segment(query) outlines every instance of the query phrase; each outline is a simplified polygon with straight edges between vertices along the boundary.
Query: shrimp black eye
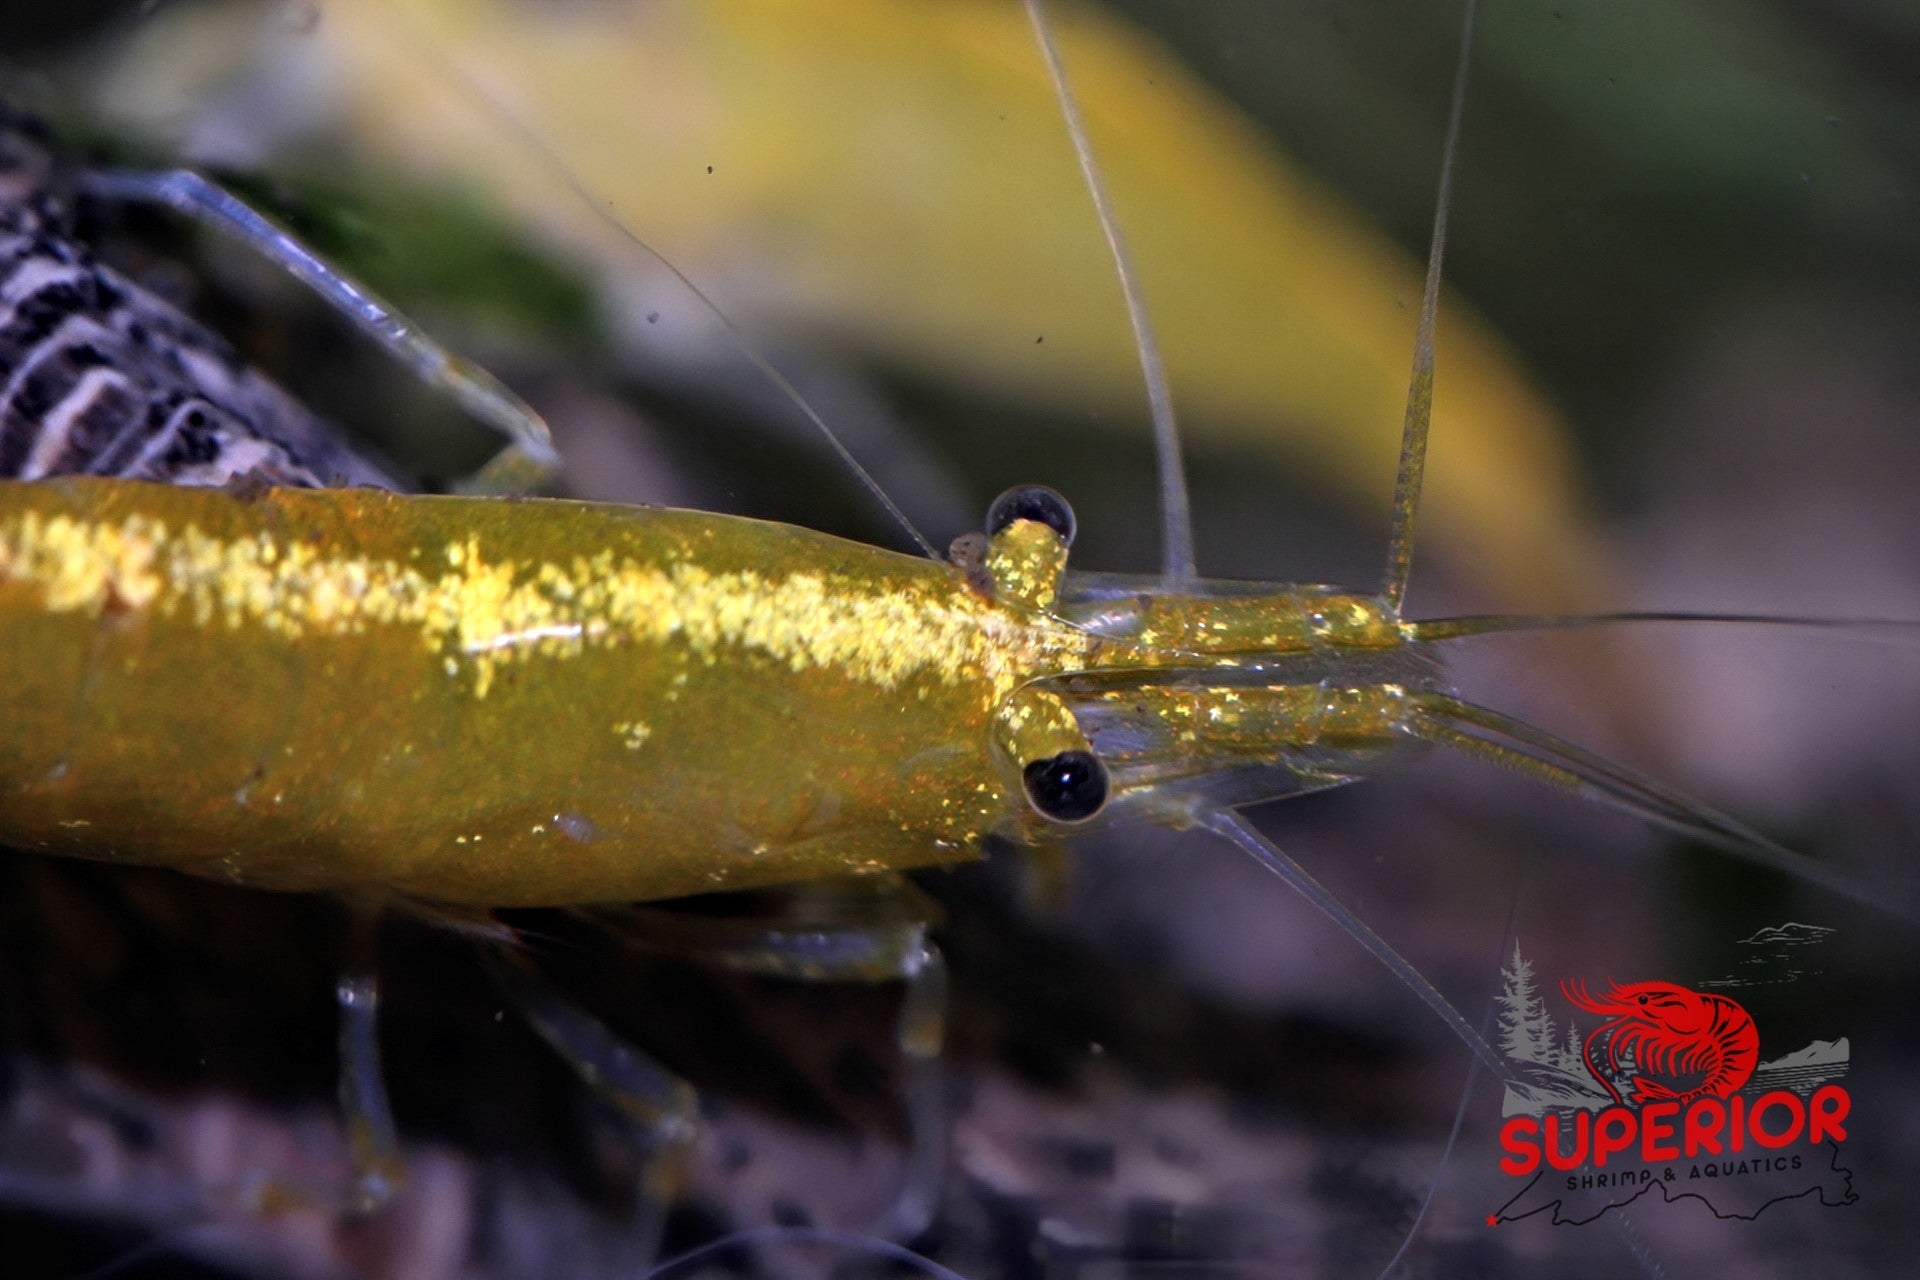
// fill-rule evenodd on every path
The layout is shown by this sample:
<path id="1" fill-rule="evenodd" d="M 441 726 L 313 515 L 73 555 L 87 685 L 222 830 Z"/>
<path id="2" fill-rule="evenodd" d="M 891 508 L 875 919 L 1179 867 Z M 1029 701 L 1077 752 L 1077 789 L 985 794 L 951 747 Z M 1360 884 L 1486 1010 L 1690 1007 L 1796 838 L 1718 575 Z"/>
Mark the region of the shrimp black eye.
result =
<path id="1" fill-rule="evenodd" d="M 1057 822 L 1072 823 L 1090 819 L 1104 807 L 1110 791 L 1106 767 L 1089 751 L 1069 750 L 1028 764 L 1023 771 L 1023 784 L 1033 808 L 1044 817 Z"/>
<path id="2" fill-rule="evenodd" d="M 1046 525 L 1057 533 L 1065 545 L 1072 546 L 1077 528 L 1076 518 L 1070 505 L 1060 493 L 1049 487 L 1035 484 L 1018 486 L 1006 490 L 991 505 L 986 516 L 986 531 L 990 536 L 997 534 L 1018 519 L 1034 520 Z"/>

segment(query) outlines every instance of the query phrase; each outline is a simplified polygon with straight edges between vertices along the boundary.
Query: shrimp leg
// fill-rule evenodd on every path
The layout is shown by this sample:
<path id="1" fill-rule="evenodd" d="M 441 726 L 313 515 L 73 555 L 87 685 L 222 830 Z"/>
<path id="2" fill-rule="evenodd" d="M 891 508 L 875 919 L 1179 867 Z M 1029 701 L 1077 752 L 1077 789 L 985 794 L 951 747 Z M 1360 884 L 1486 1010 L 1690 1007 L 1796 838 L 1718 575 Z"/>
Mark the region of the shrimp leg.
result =
<path id="1" fill-rule="evenodd" d="M 242 243 L 266 259 L 277 264 L 392 355 L 424 384 L 443 393 L 470 415 L 507 438 L 508 446 L 461 486 L 468 492 L 497 495 L 537 489 L 560 465 L 547 425 L 539 413 L 481 366 L 449 352 L 393 306 L 328 263 L 232 193 L 189 169 L 163 171 L 105 170 L 83 174 L 80 186 L 87 194 L 104 199 L 161 205 Z"/>
<path id="2" fill-rule="evenodd" d="M 693 1087 L 642 1052 L 557 989 L 518 948 L 481 941 L 475 948 L 481 963 L 535 1033 L 628 1122 L 642 1149 L 642 1172 L 636 1192 L 637 1221 L 629 1251 L 636 1262 L 644 1264 L 657 1256 L 668 1209 L 681 1198 L 698 1122 L 698 1100 Z"/>
<path id="3" fill-rule="evenodd" d="M 904 984 L 892 1031 L 893 1044 L 903 1066 L 907 1144 L 898 1188 L 887 1210 L 865 1229 L 882 1238 L 904 1242 L 922 1233 L 935 1217 L 948 1163 L 950 1125 L 943 1060 L 949 977 L 945 957 L 928 932 L 939 908 L 901 877 L 865 877 L 814 884 L 779 894 L 770 913 L 755 919 L 708 917 L 644 906 L 613 908 L 591 913 L 632 945 L 683 953 L 698 963 L 754 976 L 809 983 Z"/>
<path id="4" fill-rule="evenodd" d="M 377 904 L 361 901 L 351 903 L 346 955 L 335 989 L 338 1006 L 339 1098 L 346 1122 L 349 1146 L 356 1173 L 351 1200 L 354 1210 L 369 1213 L 388 1202 L 404 1181 L 405 1168 L 381 1062 L 378 1017 L 379 1005 L 378 944 L 382 910 Z"/>

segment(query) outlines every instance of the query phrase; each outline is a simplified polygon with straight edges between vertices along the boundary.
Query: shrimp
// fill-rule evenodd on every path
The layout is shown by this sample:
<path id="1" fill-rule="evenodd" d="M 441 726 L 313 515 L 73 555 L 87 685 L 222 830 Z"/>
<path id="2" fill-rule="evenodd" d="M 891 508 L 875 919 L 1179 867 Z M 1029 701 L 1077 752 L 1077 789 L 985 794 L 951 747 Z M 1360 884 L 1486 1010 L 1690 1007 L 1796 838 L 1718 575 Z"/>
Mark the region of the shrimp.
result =
<path id="1" fill-rule="evenodd" d="M 1622 1102 L 1616 1084 L 1602 1072 L 1592 1055 L 1596 1045 L 1605 1046 L 1609 1065 L 1617 1072 L 1623 1055 L 1628 1055 L 1645 1070 L 1700 1078 L 1683 1092 L 1660 1080 L 1636 1075 L 1632 1081 L 1636 1101 L 1674 1099 L 1684 1102 L 1703 1095 L 1730 1096 L 1751 1076 L 1758 1061 L 1758 1033 L 1752 1019 L 1736 1001 L 1721 995 L 1704 995 L 1667 982 L 1612 985 L 1605 995 L 1595 998 L 1583 986 L 1565 988 L 1564 994 L 1574 1005 L 1589 1012 L 1613 1016 L 1582 1044 L 1583 1058 L 1594 1077 L 1618 1103 Z"/>
<path id="2" fill-rule="evenodd" d="M 1197 931 L 1218 936 L 1233 929 L 1235 910 L 1258 918 L 1252 938 L 1225 952 L 1236 977 L 1224 988 L 1217 978 L 1210 986 L 1206 977 L 1207 944 L 1191 938 L 1178 945 L 1167 944 L 1165 930 L 1171 926 L 1162 925 L 1156 952 L 1180 956 L 1177 963 L 1185 978 L 1195 981 L 1206 994 L 1197 1002 L 1198 1012 L 1184 1014 L 1185 1021 L 1174 1020 L 1172 1027 L 1161 1026 L 1173 1042 L 1184 1041 L 1195 1047 L 1190 1055 L 1158 1058 L 1137 1043 L 1127 1043 L 1130 1034 L 1135 1036 L 1145 1017 L 1124 1018 L 1104 1007 L 1115 999 L 1100 989 L 1104 984 L 1093 982 L 1074 991 L 1071 1010 L 1048 1004 L 1037 1016 L 1029 1011 L 1028 1020 L 1044 1023 L 1050 1018 L 1063 1019 L 1071 1012 L 1078 1026 L 1092 1025 L 1093 1029 L 1079 1039 L 1096 1042 L 1098 1051 L 1083 1044 L 1070 1051 L 1077 1056 L 1066 1058 L 1071 1072 L 1081 1083 L 1081 1088 L 1069 1097 L 1067 1120 L 1058 1122 L 1066 1137 L 1057 1137 L 1050 1129 L 1039 1133 L 1038 1138 L 1023 1145 L 1017 1141 L 1023 1127 L 1031 1126 L 1033 1115 L 1043 1111 L 1043 1100 L 1034 1099 L 1031 1088 L 1008 1087 L 1003 1080 L 990 1092 L 974 1120 L 973 1140 L 977 1145 L 963 1156 L 980 1185 L 1002 1197 L 1025 1197 L 1027 1202 L 1045 1205 L 1051 1239 L 1072 1238 L 1073 1228 L 1100 1221 L 1099 1209 L 1113 1207 L 1112 1202 L 1096 1193 L 1110 1188 L 1131 1199 L 1122 1202 L 1131 1217 L 1120 1247 L 1132 1247 L 1145 1254 L 1161 1253 L 1190 1246 L 1201 1252 L 1244 1258 L 1257 1257 L 1269 1263 L 1289 1254 L 1288 1234 L 1299 1230 L 1300 1217 L 1284 1209 L 1274 1210 L 1275 1197 L 1265 1182 L 1260 1193 L 1247 1197 L 1229 1184 L 1226 1194 L 1195 1197 L 1189 1190 L 1197 1179 L 1220 1179 L 1226 1177 L 1210 1159 L 1219 1151 L 1232 1149 L 1244 1153 L 1258 1151 L 1273 1160 L 1272 1151 L 1251 1140 L 1245 1148 L 1230 1146 L 1231 1135 L 1217 1109 L 1208 1107 L 1205 1087 L 1235 1082 L 1251 1072 L 1254 1066 L 1270 1069 L 1286 1048 L 1296 1048 L 1303 1038 L 1314 1046 L 1307 1080 L 1300 1082 L 1299 1091 L 1291 1095 L 1294 1099 L 1307 1098 L 1307 1106 L 1319 1115 L 1319 1123 L 1307 1130 L 1323 1137 L 1330 1129 L 1335 1137 L 1313 1155 L 1313 1168 L 1317 1171 L 1309 1181 L 1317 1182 L 1322 1188 L 1318 1195 L 1311 1198 L 1314 1208 L 1303 1211 L 1315 1215 L 1345 1213 L 1361 1215 L 1374 1210 L 1384 1215 L 1401 1212 L 1406 1187 L 1412 1179 L 1397 1173 L 1382 1176 L 1376 1166 L 1404 1158 L 1404 1150 L 1396 1147 L 1370 1147 L 1366 1138 L 1354 1136 L 1371 1123 L 1377 1123 L 1381 1108 L 1402 1102 L 1407 1081 L 1418 1077 L 1422 1072 L 1421 1061 L 1429 1051 L 1419 1032 L 1397 1027 L 1389 1029 L 1388 1017 L 1399 1023 L 1413 1023 L 1398 994 L 1378 995 L 1379 989 L 1368 987 L 1365 994 L 1350 997 L 1341 991 L 1337 975 L 1330 975 L 1310 961 L 1295 967 L 1291 981 L 1320 982 L 1323 995 L 1308 1002 L 1309 1008 L 1337 1011 L 1332 1014 L 1321 1012 L 1317 1015 L 1334 1026 L 1334 1034 L 1311 1037 L 1275 1033 L 1271 1009 L 1289 1007 L 1275 998 L 1271 989 L 1260 986 L 1282 967 L 1269 959 L 1263 964 L 1259 958 L 1261 946 L 1271 946 L 1273 938 L 1285 942 L 1291 934 L 1317 938 L 1324 927 L 1307 917 L 1294 917 L 1291 905 L 1276 897 L 1265 897 L 1246 885 L 1220 891 L 1203 900 L 1198 882 L 1217 873 L 1200 869 L 1206 852 L 1205 848 L 1182 848 L 1180 871 L 1164 865 L 1154 869 L 1153 882 L 1156 887 L 1147 898 L 1157 907 L 1165 907 L 1165 898 L 1173 893 L 1190 894 L 1205 905 L 1196 912 L 1199 923 L 1193 926 Z M 1579 867 L 1565 870 L 1555 867 L 1540 868 L 1539 875 L 1558 880 L 1554 886 L 1530 894 L 1530 907 L 1518 926 L 1524 935 L 1533 919 L 1555 920 L 1554 907 L 1565 897 L 1588 901 L 1600 891 L 1594 880 L 1626 881 L 1626 885 L 1609 884 L 1606 888 L 1629 894 L 1627 901 L 1635 901 L 1640 888 L 1632 874 L 1590 852 L 1592 844 L 1601 843 L 1599 839 L 1561 830 L 1564 824 L 1581 822 L 1581 810 L 1554 814 L 1554 842 L 1577 842 L 1590 856 L 1576 857 Z M 1369 842 L 1393 845 L 1394 856 L 1388 859 L 1394 877 L 1405 883 L 1410 858 L 1416 878 L 1452 884 L 1451 895 L 1470 899 L 1488 895 L 1480 878 L 1491 864 L 1497 872 L 1501 861 L 1484 849 L 1474 849 L 1464 871 L 1453 863 L 1421 869 L 1421 850 L 1407 847 L 1417 843 L 1420 832 L 1410 835 L 1395 824 L 1360 842 L 1363 851 Z M 1125 1076 L 1105 1074 L 1100 1064 L 1114 1058 L 1139 1062 L 1144 1056 L 1149 1074 L 1175 1080 L 1188 1088 L 1174 1091 L 1175 1103 L 1167 1104 L 1162 1096 L 1129 1092 L 1124 1084 L 1114 1083 Z M 1153 963 L 1140 964 L 1137 957 L 1114 956 L 1111 944 L 1104 948 L 1093 944 L 1091 961 L 1081 958 L 1071 962 L 1098 972 L 1102 966 L 1111 966 L 1146 988 L 1150 995 L 1158 995 L 1167 981 Z M 1477 921 L 1482 927 L 1474 937 L 1483 943 L 1489 959 L 1498 948 L 1499 916 L 1505 912 L 1505 903 L 1482 904 L 1483 909 L 1475 913 L 1472 903 L 1449 903 L 1448 919 Z M 1614 935 L 1644 947 L 1676 944 L 1666 929 L 1653 927 L 1663 913 L 1650 899 L 1631 914 L 1637 926 L 1632 930 L 1614 929 Z M 1096 891 L 1084 881 L 1092 878 L 1083 873 L 1083 886 L 1076 891 L 1082 898 L 1067 919 L 1083 921 L 1104 911 L 1110 918 L 1116 914 L 1139 935 L 1140 919 L 1123 906 L 1116 908 L 1110 895 L 1104 904 L 1084 900 Z M 1140 1144 L 1157 1150 L 1143 1150 L 1112 1136 L 1113 1129 L 1100 1127 L 1104 1123 L 1112 1126 L 1115 1113 L 1131 1108 L 1138 1108 L 1149 1117 L 1148 1134 Z M 455 660 L 469 663 L 470 669 L 461 672 L 471 690 L 481 683 L 480 669 L 488 670 L 489 697 L 513 669 L 506 662 L 483 667 L 484 647 L 477 656 L 462 652 Z M 1056 962 L 1047 950 L 1048 937 L 1044 932 L 1039 942 L 1023 937 L 1016 939 L 1024 974 Z M 1047 1040 L 1040 1051 L 1045 1056 L 1037 1068 L 1029 1061 L 1029 1071 L 1037 1074 L 1060 1073 L 1063 1051 L 1059 1042 L 1062 1037 L 1056 1036 Z M 1353 1071 L 1355 1063 L 1375 1062 L 1375 1073 L 1365 1087 L 1355 1087 L 1347 1097 L 1335 1078 Z M 208 505 L 198 505 L 186 498 L 168 500 L 179 504 L 170 511 L 184 517 L 191 511 L 194 521 L 209 519 L 204 513 L 216 506 L 224 510 L 223 500 L 209 498 L 197 500 Z M 1444 957 L 1424 954 L 1418 946 L 1410 947 L 1421 967 L 1434 970 L 1461 963 L 1460 955 L 1443 945 Z M 1452 1224 L 1440 1226 L 1442 1243 L 1465 1248 L 1459 1242 L 1470 1238 L 1456 1210 Z M 1868 938 L 1886 938 L 1888 931 L 1865 918 L 1848 915 L 1849 922 Z M 1361 1217 L 1371 1239 L 1389 1239 L 1394 1233 L 1377 1217 Z M 1334 825 L 1357 820 L 1337 807 L 1321 810 L 1320 824 Z M 98 511 L 113 500 L 105 496 L 89 498 L 82 487 L 76 500 L 89 511 Z M 1099 704 L 1110 689 L 1096 686 L 1069 690 L 1080 697 Z M 1441 1091 L 1451 1089 L 1453 1081 L 1458 1079 L 1457 1056 L 1450 1048 L 1446 1057 L 1434 1056 L 1434 1063 L 1446 1063 L 1453 1074 Z M 1544 1242 L 1529 1240 L 1523 1248 L 1534 1249 L 1560 1246 L 1570 1249 L 1584 1247 L 1584 1240 L 1570 1243 L 1549 1239 Z M 1750 1248 L 1751 1243 L 1730 1235 L 1714 1243 L 1724 1257 L 1731 1248 Z M 1053 1177 L 1056 1193 L 1050 1198 L 1032 1190 L 1035 1182 L 1043 1177 Z M 1268 1009 L 1267 1016 L 1243 1018 L 1235 1016 L 1233 1005 Z M 1312 842 L 1312 830 L 1282 837 L 1289 846 L 1303 846 Z M 1007 1170 L 1005 1152 L 1013 1152 L 1032 1161 L 1027 1167 Z M 1366 858 L 1355 859 L 1360 865 L 1352 869 L 1335 865 L 1329 867 L 1329 874 L 1364 874 Z M 1395 891 L 1391 880 L 1384 886 L 1355 890 L 1363 898 Z M 1169 1120 L 1163 1106 L 1188 1107 L 1185 1122 Z M 1465 983 L 1466 994 L 1455 994 L 1455 1001 L 1470 1010 L 1475 1002 L 1470 983 Z M 1298 1140 L 1299 1129 L 1284 1128 L 1276 1146 Z M 1109 732 L 1117 738 L 1139 726 L 1121 721 Z M 1159 760 L 1143 757 L 1138 763 L 1142 769 L 1163 767 Z M 1034 997 L 1017 994 L 1018 984 L 1014 984 L 1017 993 L 1000 997 L 1011 1004 Z M 1091 530 L 1097 523 L 1083 507 L 1082 524 Z M 1714 863 L 1712 875 L 1720 878 L 1730 874 L 1720 863 Z M 1076 1197 L 1097 1200 L 1094 1208 L 1072 1203 Z M 1328 936 L 1324 949 L 1331 950 L 1342 943 L 1337 937 Z M 1477 845 L 1490 838 L 1476 833 L 1464 842 Z M 1564 926 L 1535 923 L 1532 927 L 1542 932 Z M 1456 1170 L 1469 1162 L 1470 1156 L 1455 1156 Z M 1419 1141 L 1435 1142 L 1433 1130 L 1427 1129 Z M 715 839 L 710 833 L 695 833 L 695 841 Z M 1390 1047 L 1383 1053 L 1378 1046 L 1379 1038 L 1387 1038 Z M 368 509 L 385 500 L 369 498 L 363 500 Z M 1330 1182 L 1340 1183 L 1342 1188 L 1329 1192 L 1323 1189 Z M 1410 682 L 1418 681 L 1419 673 L 1400 673 Z M 653 739 L 648 735 L 637 749 L 644 752 Z M 1207 1181 L 1207 1189 L 1219 1192 L 1219 1181 Z M 1405 808 L 1386 801 L 1390 808 L 1404 816 Z M 1134 1002 L 1155 1003 L 1150 999 L 1142 999 L 1136 986 Z M 1204 1060 L 1214 1055 L 1226 1056 L 1226 1063 Z M 1251 897 L 1251 905 L 1237 905 L 1234 899 Z M 1591 943 L 1594 935 L 1583 932 L 1574 935 Z M 1196 1235 L 1205 1237 L 1203 1245 L 1188 1244 Z M 972 959 L 975 964 L 992 963 L 978 954 Z M 1377 1064 L 1381 1055 L 1390 1059 L 1384 1069 Z M 1041 1158 L 1050 1152 L 1053 1168 L 1045 1164 Z M 1172 703 L 1155 709 L 1163 713 L 1173 710 Z M 627 729 L 627 738 L 640 736 L 635 728 Z M 454 544 L 443 538 L 436 546 L 443 548 Z M 1645 963 L 1633 965 L 1634 971 L 1646 971 Z M 401 550 L 410 549 L 416 543 L 399 543 Z M 1090 1130 L 1101 1136 L 1091 1139 L 1083 1136 Z M 1531 839 L 1521 838 L 1528 843 L 1540 843 L 1536 834 Z M 1440 910 L 1427 908 L 1428 915 L 1439 916 Z M 1406 1049 L 1407 1037 L 1412 1037 L 1415 1047 Z M 1389 1016 L 1377 1012 L 1383 1007 L 1393 1011 Z M 83 611 L 77 611 L 68 621 L 84 616 Z M 390 874 L 384 870 L 376 877 L 384 880 Z M 1053 1140 L 1053 1149 L 1038 1139 Z M 1068 937 L 1073 936 L 1073 924 L 1067 925 Z M 1119 703 L 1119 698 L 1105 698 L 1107 703 Z M 1062 1179 L 1066 1179 L 1064 1192 L 1058 1191 Z M 1321 1251 L 1314 1255 L 1324 1260 L 1328 1255 Z M 1088 1189 L 1088 1182 L 1097 1184 L 1095 1192 Z M 96 520 L 91 528 L 107 527 Z M 1809 1231 L 1826 1227 L 1822 1221 Z M 1178 912 L 1163 918 L 1180 919 Z M 1183 1137 L 1189 1150 L 1182 1154 Z M 1203 1147 L 1203 1152 L 1194 1152 L 1192 1147 Z M 1468 1225 L 1473 1225 L 1472 1214 L 1468 1214 Z M 989 908 L 988 919 L 997 918 Z M 1458 916 L 1450 908 L 1461 907 Z M 1103 866 L 1102 875 L 1113 869 Z M 1262 1097 L 1275 1096 L 1262 1090 Z M 1078 1183 L 1071 1181 L 1076 1175 L 1082 1180 Z M 1108 1224 L 1109 1232 L 1120 1230 Z M 1245 1033 L 1259 1032 L 1249 1039 Z M 1084 1247 L 1096 1251 L 1097 1244 Z M 1011 780 L 1004 784 L 1011 791 Z M 1443 782 L 1439 789 L 1444 790 L 1448 784 Z M 1025 1047 L 1028 1055 L 1036 1051 Z M 1444 387 L 1444 362 L 1441 376 Z M 242 877 L 250 873 L 242 868 Z M 1158 978 L 1158 985 L 1148 980 Z M 1411 892 L 1403 887 L 1398 892 Z"/>

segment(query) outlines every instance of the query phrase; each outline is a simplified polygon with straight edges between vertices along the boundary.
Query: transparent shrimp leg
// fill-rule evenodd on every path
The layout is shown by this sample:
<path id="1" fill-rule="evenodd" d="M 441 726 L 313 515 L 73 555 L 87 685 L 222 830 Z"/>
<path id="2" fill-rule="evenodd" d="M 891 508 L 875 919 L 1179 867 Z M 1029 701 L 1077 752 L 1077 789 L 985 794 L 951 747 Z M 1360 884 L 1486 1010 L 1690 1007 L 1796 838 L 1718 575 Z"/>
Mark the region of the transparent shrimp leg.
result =
<path id="1" fill-rule="evenodd" d="M 925 1231 L 936 1215 L 948 1165 L 949 1127 L 943 1060 L 949 979 L 944 957 L 928 933 L 938 908 L 900 876 L 880 876 L 814 884 L 776 895 L 773 912 L 754 919 L 707 917 L 643 906 L 593 914 L 619 921 L 619 935 L 643 946 L 683 953 L 697 962 L 740 973 L 799 982 L 874 984 L 902 983 L 904 991 L 891 1037 L 904 1069 L 904 1111 L 909 1133 L 899 1186 L 889 1206 L 866 1230 L 888 1240 L 909 1240 Z"/>
<path id="2" fill-rule="evenodd" d="M 481 494 L 519 493 L 538 488 L 558 469 L 559 459 L 543 417 L 484 368 L 449 352 L 373 291 L 349 278 L 239 198 L 196 172 L 179 169 L 163 171 L 103 170 L 83 174 L 79 184 L 86 194 L 109 200 L 159 204 L 242 243 L 266 259 L 277 264 L 376 342 L 423 383 L 448 396 L 456 405 L 507 439 L 508 446 L 460 486 L 464 491 Z"/>
<path id="3" fill-rule="evenodd" d="M 379 1003 L 378 946 L 382 909 L 376 904 L 360 902 L 352 903 L 345 960 L 336 985 L 338 1010 L 339 1096 L 355 1171 L 350 1203 L 357 1212 L 371 1212 L 388 1202 L 404 1181 L 405 1170 L 381 1061 L 378 1022 Z"/>
<path id="4" fill-rule="evenodd" d="M 909 1132 L 899 1187 L 887 1211 L 870 1228 L 875 1236 L 902 1241 L 921 1235 L 935 1219 L 944 1182 L 950 1144 L 943 1061 L 948 995 L 948 974 L 944 956 L 922 920 L 903 925 L 876 921 L 868 924 L 845 923 L 827 934 L 769 924 L 754 947 L 723 952 L 715 958 L 733 968 L 807 981 L 880 983 L 900 981 L 905 989 L 892 1036 L 905 1068 L 905 1108 Z M 838 953 L 824 962 L 812 944 L 830 939 L 826 952 Z"/>
<path id="5" fill-rule="evenodd" d="M 630 1123 L 642 1153 L 642 1174 L 636 1192 L 638 1222 L 629 1249 L 636 1264 L 657 1258 L 669 1208 L 680 1200 L 698 1127 L 698 1099 L 693 1087 L 628 1042 L 564 994 L 516 947 L 481 941 L 476 950 L 483 965 L 534 1032 L 572 1068 L 575 1073 Z"/>
<path id="6" fill-rule="evenodd" d="M 378 971 L 379 936 L 386 906 L 376 898 L 357 898 L 346 902 L 348 917 L 342 961 L 335 986 L 337 1009 L 338 1096 L 344 1122 L 352 1174 L 343 1197 L 337 1184 L 320 1186 L 277 1178 L 249 1179 L 238 1190 L 241 1201 L 254 1213 L 292 1209 L 369 1214 L 386 1206 L 405 1184 L 405 1164 L 383 1072 L 378 1022 L 381 999 Z"/>
<path id="7" fill-rule="evenodd" d="M 581 913 L 619 923 L 621 936 L 737 972 L 808 982 L 901 982 L 906 987 L 892 1037 L 906 1067 L 907 1150 L 898 1190 L 881 1217 L 865 1229 L 884 1239 L 903 1240 L 922 1234 L 935 1216 L 947 1165 L 948 1138 L 942 1063 L 948 976 L 942 955 L 926 936 L 926 925 L 904 914 L 920 897 L 902 882 L 891 885 L 836 885 L 787 895 L 775 920 L 707 918 L 643 907 Z M 681 1199 L 700 1116 L 695 1090 L 559 991 L 524 953 L 510 946 L 481 945 L 481 962 L 536 1033 L 588 1084 L 637 1127 L 649 1156 L 641 1194 L 644 1223 L 637 1234 L 636 1257 L 649 1258 L 657 1250 L 666 1210 Z"/>

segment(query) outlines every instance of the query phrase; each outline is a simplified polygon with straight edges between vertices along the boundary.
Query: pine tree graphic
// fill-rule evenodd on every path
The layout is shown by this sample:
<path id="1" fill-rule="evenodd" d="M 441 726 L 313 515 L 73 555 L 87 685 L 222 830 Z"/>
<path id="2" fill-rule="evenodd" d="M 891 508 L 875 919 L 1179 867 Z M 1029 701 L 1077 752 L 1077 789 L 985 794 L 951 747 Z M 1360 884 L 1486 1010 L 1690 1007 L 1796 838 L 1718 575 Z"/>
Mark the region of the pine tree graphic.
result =
<path id="1" fill-rule="evenodd" d="M 1559 1051 L 1558 1064 L 1562 1070 L 1572 1072 L 1585 1072 L 1582 1038 L 1576 1023 L 1569 1021 L 1562 1047 Z"/>
<path id="2" fill-rule="evenodd" d="M 1500 1044 L 1507 1057 L 1518 1062 L 1555 1065 L 1559 1057 L 1556 1028 L 1536 987 L 1533 964 L 1522 956 L 1517 938 L 1511 965 L 1503 968 L 1504 989 L 1498 999 Z"/>

